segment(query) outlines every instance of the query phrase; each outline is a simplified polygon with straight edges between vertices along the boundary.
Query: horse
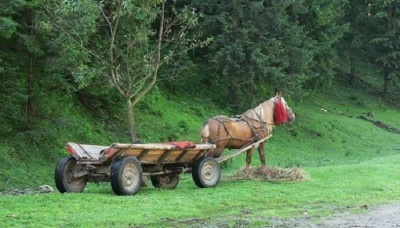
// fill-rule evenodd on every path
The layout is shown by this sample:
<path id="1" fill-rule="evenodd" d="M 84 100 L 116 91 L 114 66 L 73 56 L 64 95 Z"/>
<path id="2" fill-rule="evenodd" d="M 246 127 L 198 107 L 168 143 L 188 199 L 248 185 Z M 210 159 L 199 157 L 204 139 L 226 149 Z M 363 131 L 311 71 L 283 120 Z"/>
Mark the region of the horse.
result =
<path id="1" fill-rule="evenodd" d="M 285 123 L 295 121 L 295 115 L 291 108 L 290 109 L 285 100 L 281 95 L 281 91 L 277 90 L 275 96 L 263 102 L 256 107 L 234 117 L 229 117 L 222 115 L 215 116 L 207 120 L 200 131 L 201 143 L 213 143 L 217 147 L 206 156 L 217 158 L 220 157 L 225 148 L 232 149 L 239 149 L 265 138 L 271 134 L 275 125 L 279 125 Z M 262 172 L 265 178 L 269 178 L 270 174 L 266 166 L 266 163 L 264 147 L 265 141 L 260 142 L 258 147 L 259 155 L 262 165 Z M 254 147 L 252 147 L 247 151 L 246 160 L 245 172 L 247 176 L 251 176 L 249 168 L 251 163 L 251 158 Z"/>

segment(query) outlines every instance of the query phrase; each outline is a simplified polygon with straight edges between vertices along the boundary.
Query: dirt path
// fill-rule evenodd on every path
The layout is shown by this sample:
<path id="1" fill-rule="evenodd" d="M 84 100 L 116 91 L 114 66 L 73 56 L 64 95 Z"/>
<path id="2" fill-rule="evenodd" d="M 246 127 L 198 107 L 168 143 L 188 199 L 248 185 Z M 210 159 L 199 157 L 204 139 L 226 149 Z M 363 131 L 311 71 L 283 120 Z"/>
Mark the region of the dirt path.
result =
<path id="1" fill-rule="evenodd" d="M 287 220 L 282 220 L 270 221 L 273 223 L 267 227 L 280 228 L 290 228 L 294 227 L 299 228 L 400 228 L 400 203 L 392 203 L 394 204 L 389 204 L 370 208 L 366 206 L 362 208 L 365 209 L 365 213 L 358 214 L 354 214 L 347 211 L 337 215 L 332 218 L 323 218 L 317 219 L 308 217 L 308 218 L 295 218 Z"/>
<path id="2" fill-rule="evenodd" d="M 390 204 L 381 206 L 374 208 L 367 209 L 368 212 L 364 214 L 356 214 L 342 215 L 338 216 L 333 219 L 321 222 L 317 227 L 336 228 L 351 228 L 355 227 L 372 228 L 400 228 L 400 202 L 395 204 Z"/>

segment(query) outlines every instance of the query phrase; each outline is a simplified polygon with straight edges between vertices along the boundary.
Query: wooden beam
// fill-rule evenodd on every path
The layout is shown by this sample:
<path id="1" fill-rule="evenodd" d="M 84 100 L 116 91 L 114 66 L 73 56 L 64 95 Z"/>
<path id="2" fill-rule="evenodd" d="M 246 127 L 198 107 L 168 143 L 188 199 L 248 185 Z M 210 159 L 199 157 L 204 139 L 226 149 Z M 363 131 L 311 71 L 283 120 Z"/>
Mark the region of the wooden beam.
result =
<path id="1" fill-rule="evenodd" d="M 272 137 L 272 135 L 268 135 L 268 136 L 262 139 L 247 146 L 240 149 L 233 150 L 232 152 L 224 156 L 218 158 L 215 160 L 220 163 L 225 161 L 240 154 L 245 151 L 249 150 L 251 148 L 258 148 L 259 144 L 263 142 Z"/>

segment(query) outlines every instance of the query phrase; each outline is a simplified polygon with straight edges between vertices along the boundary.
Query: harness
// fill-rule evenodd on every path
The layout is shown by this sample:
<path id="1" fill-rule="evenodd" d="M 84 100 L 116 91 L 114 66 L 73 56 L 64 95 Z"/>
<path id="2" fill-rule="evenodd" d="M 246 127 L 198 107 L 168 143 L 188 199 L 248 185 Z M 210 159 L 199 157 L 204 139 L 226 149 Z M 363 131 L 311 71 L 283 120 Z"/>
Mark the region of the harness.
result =
<path id="1" fill-rule="evenodd" d="M 268 129 L 268 125 L 274 125 L 274 123 L 268 123 L 262 120 L 261 115 L 258 113 L 253 109 L 252 110 L 255 114 L 257 117 L 257 119 L 248 116 L 242 115 L 237 115 L 231 118 L 224 116 L 218 116 L 211 118 L 219 122 L 217 135 L 218 137 L 221 133 L 221 124 L 227 133 L 227 135 L 228 136 L 219 138 L 211 143 L 215 143 L 222 140 L 229 139 L 228 144 L 230 144 L 232 140 L 248 141 L 248 140 L 252 141 L 256 141 L 261 139 L 263 134 L 267 131 L 269 134 Z M 227 123 L 236 122 L 240 122 L 240 121 L 244 122 L 248 125 L 252 132 L 253 137 L 249 139 L 248 138 L 244 138 L 234 137 L 231 132 L 228 126 L 227 127 Z"/>

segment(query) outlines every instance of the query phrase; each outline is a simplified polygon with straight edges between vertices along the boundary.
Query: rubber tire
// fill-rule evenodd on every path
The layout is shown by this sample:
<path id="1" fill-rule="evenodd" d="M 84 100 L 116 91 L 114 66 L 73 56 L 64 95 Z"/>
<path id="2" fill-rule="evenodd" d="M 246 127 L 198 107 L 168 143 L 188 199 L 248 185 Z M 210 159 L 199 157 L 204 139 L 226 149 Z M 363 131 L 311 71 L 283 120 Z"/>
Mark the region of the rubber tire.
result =
<path id="1" fill-rule="evenodd" d="M 150 176 L 151 181 L 152 185 L 156 188 L 160 188 L 173 189 L 177 187 L 179 183 L 180 177 L 180 175 L 175 173 L 171 173 L 173 174 L 156 175 Z"/>
<path id="2" fill-rule="evenodd" d="M 118 158 L 112 162 L 111 167 L 110 179 L 111 185 L 113 192 L 117 195 L 135 195 L 139 191 L 142 184 L 142 168 L 140 163 L 135 157 L 129 156 L 124 156 Z"/>
<path id="3" fill-rule="evenodd" d="M 219 164 L 214 158 L 210 157 L 203 157 L 195 162 L 193 165 L 192 170 L 192 176 L 193 180 L 198 187 L 203 188 L 208 188 L 217 186 L 220 180 L 221 176 L 221 172 Z"/>
<path id="4" fill-rule="evenodd" d="M 72 157 L 65 157 L 59 160 L 56 167 L 54 175 L 55 183 L 56 186 L 59 192 L 63 193 L 68 192 L 81 192 L 85 189 L 88 180 L 86 176 L 81 177 L 73 179 L 73 172 L 76 168 L 77 167 L 77 163 L 75 158 L 71 156 Z"/>

